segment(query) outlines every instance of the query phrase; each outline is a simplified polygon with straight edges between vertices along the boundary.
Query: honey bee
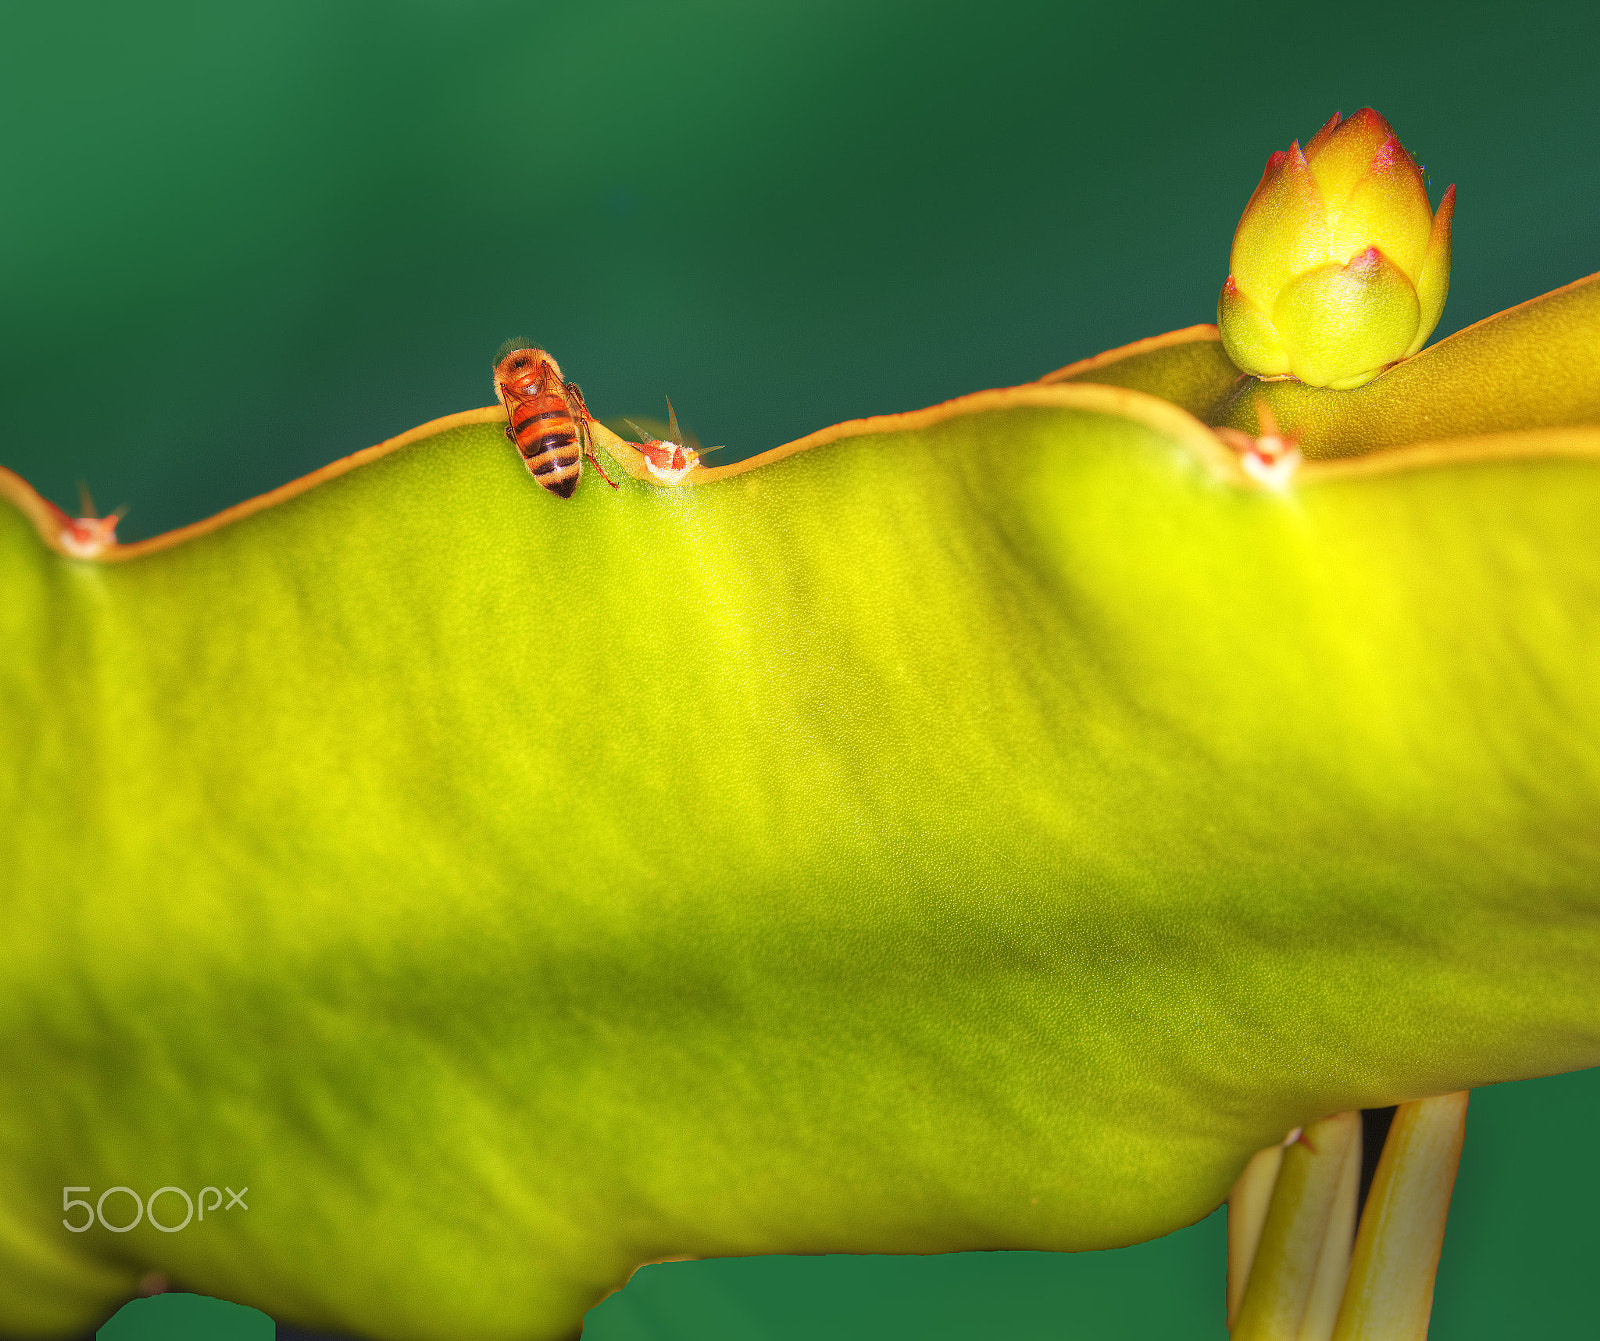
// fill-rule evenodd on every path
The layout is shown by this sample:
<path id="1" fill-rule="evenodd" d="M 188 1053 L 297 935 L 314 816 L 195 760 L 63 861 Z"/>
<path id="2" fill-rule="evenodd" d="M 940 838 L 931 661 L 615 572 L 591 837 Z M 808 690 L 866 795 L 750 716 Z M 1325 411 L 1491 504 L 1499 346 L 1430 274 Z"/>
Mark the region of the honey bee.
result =
<path id="1" fill-rule="evenodd" d="M 564 380 L 554 357 L 523 339 L 511 339 L 497 351 L 493 377 L 496 394 L 510 417 L 504 433 L 518 449 L 530 473 L 545 489 L 562 498 L 572 497 L 581 477 L 582 459 L 586 456 L 610 486 L 616 488 L 594 454 L 590 415 L 578 385 Z"/>

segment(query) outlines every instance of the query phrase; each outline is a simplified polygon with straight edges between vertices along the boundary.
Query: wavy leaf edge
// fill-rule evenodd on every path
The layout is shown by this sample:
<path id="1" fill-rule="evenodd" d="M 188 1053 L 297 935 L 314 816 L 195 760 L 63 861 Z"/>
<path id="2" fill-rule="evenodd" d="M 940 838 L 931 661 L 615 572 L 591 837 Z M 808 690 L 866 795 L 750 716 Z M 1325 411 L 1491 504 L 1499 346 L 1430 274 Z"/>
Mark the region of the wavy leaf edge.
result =
<path id="1" fill-rule="evenodd" d="M 625 440 L 597 421 L 593 425 L 595 439 L 630 477 L 653 487 L 695 487 L 719 483 L 801 453 L 859 437 L 917 430 L 961 416 L 1017 408 L 1062 408 L 1098 413 L 1140 422 L 1187 449 L 1221 480 L 1243 489 L 1264 487 L 1242 467 L 1238 453 L 1201 418 L 1157 394 L 1085 380 L 1131 359 L 1197 344 L 1221 344 L 1215 324 L 1196 324 L 1119 346 L 1048 372 L 1034 382 L 972 392 L 921 409 L 845 420 L 726 466 L 697 468 L 678 485 L 661 485 L 650 476 L 639 453 Z M 301 495 L 319 485 L 411 445 L 463 426 L 502 422 L 505 412 L 499 404 L 452 413 L 429 421 L 193 523 L 132 543 L 113 542 L 92 556 L 75 552 L 62 541 L 71 518 L 15 472 L 0 465 L 0 494 L 30 520 L 46 545 L 62 556 L 88 562 L 126 562 L 185 543 Z M 1293 478 L 1297 488 L 1350 478 L 1489 461 L 1552 458 L 1600 458 L 1600 427 L 1580 425 L 1455 436 L 1377 448 L 1361 455 L 1305 460 Z M 1600 280 L 1598 272 L 1467 326 L 1396 367 L 1416 364 L 1506 317 Z"/>

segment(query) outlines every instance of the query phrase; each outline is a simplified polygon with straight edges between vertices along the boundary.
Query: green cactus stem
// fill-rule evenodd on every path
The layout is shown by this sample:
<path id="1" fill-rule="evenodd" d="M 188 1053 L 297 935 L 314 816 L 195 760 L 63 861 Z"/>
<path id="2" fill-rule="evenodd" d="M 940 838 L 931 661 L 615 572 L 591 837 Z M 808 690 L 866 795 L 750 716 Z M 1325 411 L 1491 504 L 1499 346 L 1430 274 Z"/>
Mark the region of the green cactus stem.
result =
<path id="1" fill-rule="evenodd" d="M 1591 281 L 1448 340 L 1337 404 L 1263 391 L 1310 457 L 1283 489 L 1261 487 L 1196 411 L 1244 421 L 1210 334 L 1180 332 L 1038 383 L 836 428 L 669 490 L 631 478 L 555 500 L 529 478 L 491 410 L 441 420 L 193 528 L 81 559 L 62 548 L 63 517 L 12 475 L 0 483 L 0 917 L 0 1112 L 0 1328 L 43 1336 L 84 1328 L 152 1271 L 293 1321 L 400 1341 L 571 1337 L 593 1303 L 650 1260 L 759 1253 L 1105 1248 L 1152 1238 L 1207 1215 L 1258 1149 L 1328 1115 L 1599 1063 L 1600 553 L 1600 432 L 1562 368 L 1596 331 Z M 198 1187 L 250 1183 L 251 1207 L 181 1233 L 62 1229 L 62 1186 Z M 1494 369 L 1550 366 L 1554 401 L 1511 423 Z M 1403 385 L 1421 434 L 1400 442 L 1373 404 Z M 1471 409 L 1452 399 L 1476 367 L 1491 383 Z M 638 454 L 596 435 L 637 476 Z"/>

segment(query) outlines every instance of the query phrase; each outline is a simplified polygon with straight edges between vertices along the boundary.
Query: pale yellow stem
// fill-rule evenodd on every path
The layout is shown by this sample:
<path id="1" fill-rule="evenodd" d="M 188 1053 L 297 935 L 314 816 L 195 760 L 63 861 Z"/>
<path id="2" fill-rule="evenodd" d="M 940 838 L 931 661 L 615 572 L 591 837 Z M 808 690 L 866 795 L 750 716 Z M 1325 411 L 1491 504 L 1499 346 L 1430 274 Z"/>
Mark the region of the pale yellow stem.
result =
<path id="1" fill-rule="evenodd" d="M 1462 1092 L 1400 1105 L 1381 1156 L 1358 1233 L 1348 1282 L 1333 1341 L 1423 1341 L 1427 1334 L 1435 1281 L 1450 1200 L 1463 1142 L 1468 1092 Z"/>
<path id="2" fill-rule="evenodd" d="M 1362 1141 L 1359 1126 L 1347 1147 L 1333 1210 L 1319 1260 L 1311 1293 L 1301 1324 L 1298 1341 L 1331 1341 L 1348 1275 L 1356 1231 L 1362 1160 Z"/>
<path id="3" fill-rule="evenodd" d="M 1350 1146 L 1359 1139 L 1360 1114 L 1351 1112 L 1329 1117 L 1307 1129 L 1301 1140 L 1287 1148 L 1233 1332 L 1234 1341 L 1296 1341 L 1317 1279 L 1323 1248 L 1345 1178 L 1345 1162 Z"/>
<path id="4" fill-rule="evenodd" d="M 1233 1327 L 1245 1290 L 1268 1211 L 1284 1152 L 1283 1144 L 1276 1144 L 1253 1155 L 1229 1194 L 1227 1215 L 1228 1233 L 1227 1326 Z"/>

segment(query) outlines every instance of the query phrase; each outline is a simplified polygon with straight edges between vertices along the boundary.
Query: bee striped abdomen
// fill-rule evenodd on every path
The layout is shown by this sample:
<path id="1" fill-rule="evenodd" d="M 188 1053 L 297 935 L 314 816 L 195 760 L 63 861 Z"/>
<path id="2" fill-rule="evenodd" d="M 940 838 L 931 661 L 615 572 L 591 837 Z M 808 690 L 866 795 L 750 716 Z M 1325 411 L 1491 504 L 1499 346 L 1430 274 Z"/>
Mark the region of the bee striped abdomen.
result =
<path id="1" fill-rule="evenodd" d="M 576 488 L 580 475 L 580 451 L 577 429 L 563 397 L 545 395 L 517 405 L 512 430 L 513 439 L 530 472 L 546 488 L 562 497 L 570 497 Z"/>

